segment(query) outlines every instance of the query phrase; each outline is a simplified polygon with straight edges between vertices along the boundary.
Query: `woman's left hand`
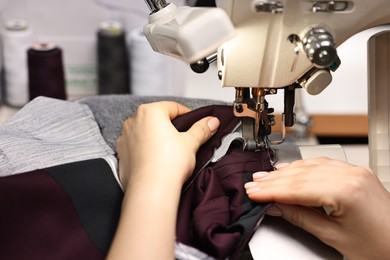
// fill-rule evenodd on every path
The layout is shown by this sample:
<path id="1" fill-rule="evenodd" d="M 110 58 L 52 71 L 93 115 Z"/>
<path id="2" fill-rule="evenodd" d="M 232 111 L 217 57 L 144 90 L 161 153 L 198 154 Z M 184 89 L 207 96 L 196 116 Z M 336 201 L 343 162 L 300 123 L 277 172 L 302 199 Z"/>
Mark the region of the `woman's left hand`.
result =
<path id="1" fill-rule="evenodd" d="M 335 248 L 349 259 L 386 259 L 390 257 L 390 250 L 388 244 L 390 237 L 390 195 L 370 169 L 363 167 L 359 167 L 340 161 L 327 158 L 316 158 L 293 162 L 287 166 L 280 167 L 272 173 L 260 172 L 254 174 L 254 182 L 245 184 L 249 198 L 257 202 L 276 201 L 275 206 L 270 209 L 269 214 L 277 215 L 313 234 L 327 244 Z M 325 207 L 332 210 L 329 215 L 315 209 L 319 207 Z"/>

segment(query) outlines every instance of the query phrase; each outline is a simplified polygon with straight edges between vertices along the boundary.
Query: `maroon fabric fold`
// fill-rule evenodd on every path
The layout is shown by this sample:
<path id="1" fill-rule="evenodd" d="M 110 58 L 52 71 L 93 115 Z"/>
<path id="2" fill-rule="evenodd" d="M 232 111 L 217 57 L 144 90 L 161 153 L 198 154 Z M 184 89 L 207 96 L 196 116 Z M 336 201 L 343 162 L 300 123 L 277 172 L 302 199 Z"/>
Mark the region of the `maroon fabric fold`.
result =
<path id="1" fill-rule="evenodd" d="M 196 248 L 218 259 L 234 258 L 239 256 L 242 246 L 242 241 L 247 241 L 248 237 L 244 237 L 242 230 L 229 228 L 249 211 L 243 205 L 248 201 L 244 187 L 244 173 L 259 171 L 269 171 L 273 170 L 267 151 L 254 152 L 248 151 L 238 151 L 232 150 L 216 163 L 210 163 L 204 167 L 213 155 L 214 149 L 220 146 L 222 137 L 231 132 L 240 120 L 233 115 L 233 108 L 229 106 L 209 106 L 196 110 L 177 118 L 174 122 L 179 131 L 185 131 L 194 123 L 203 117 L 211 115 L 219 118 L 221 125 L 217 133 L 206 143 L 200 149 L 197 154 L 197 164 L 193 174 L 196 178 L 190 179 L 191 183 L 182 194 L 178 212 L 177 229 L 177 240 L 182 243 Z"/>
<path id="2" fill-rule="evenodd" d="M 200 108 L 180 116 L 176 118 L 172 122 L 177 129 L 182 132 L 186 131 L 197 121 L 203 118 L 208 116 L 212 116 L 217 117 L 220 121 L 220 125 L 219 129 L 208 141 L 208 142 L 201 146 L 196 156 L 196 166 L 194 170 L 195 173 L 199 171 L 208 161 L 212 156 L 214 152 L 214 149 L 220 146 L 222 137 L 232 132 L 233 129 L 237 126 L 240 121 L 240 119 L 234 116 L 232 107 L 223 105 L 213 105 Z"/>

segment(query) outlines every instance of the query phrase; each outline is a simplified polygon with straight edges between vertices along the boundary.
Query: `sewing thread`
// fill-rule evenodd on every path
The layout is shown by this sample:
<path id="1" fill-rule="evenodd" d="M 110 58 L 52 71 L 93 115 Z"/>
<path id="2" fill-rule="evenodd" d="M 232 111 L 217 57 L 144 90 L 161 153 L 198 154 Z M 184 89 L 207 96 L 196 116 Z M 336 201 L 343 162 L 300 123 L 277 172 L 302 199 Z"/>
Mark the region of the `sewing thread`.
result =
<path id="1" fill-rule="evenodd" d="M 28 78 L 27 55 L 27 51 L 34 41 L 33 36 L 33 32 L 26 21 L 22 20 L 11 20 L 7 22 L 3 31 L 3 37 L 4 73 L 4 100 L 7 105 L 15 107 L 20 107 L 24 105 L 28 102 Z"/>
<path id="2" fill-rule="evenodd" d="M 62 50 L 53 44 L 49 43 L 35 43 L 28 51 L 28 68 L 29 90 L 29 99 L 31 100 L 39 96 L 43 96 L 66 100 L 67 98 L 66 91 L 66 87 L 62 54 Z"/>
<path id="3" fill-rule="evenodd" d="M 121 24 L 115 21 L 107 21 L 102 23 L 97 33 L 97 60 L 98 82 L 98 90 L 99 94 L 123 94 L 130 93 L 129 59 L 126 41 L 125 32 Z"/>

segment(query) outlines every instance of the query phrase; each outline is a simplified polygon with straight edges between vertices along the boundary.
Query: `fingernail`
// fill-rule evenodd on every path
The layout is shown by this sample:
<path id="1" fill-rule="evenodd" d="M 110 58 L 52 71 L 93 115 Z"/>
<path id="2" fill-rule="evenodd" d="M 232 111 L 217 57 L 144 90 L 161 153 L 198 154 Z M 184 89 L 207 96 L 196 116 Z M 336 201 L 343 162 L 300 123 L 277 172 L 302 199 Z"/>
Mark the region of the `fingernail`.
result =
<path id="1" fill-rule="evenodd" d="M 291 164 L 289 163 L 280 163 L 276 165 L 275 168 L 278 169 L 284 168 L 289 166 Z"/>
<path id="2" fill-rule="evenodd" d="M 258 187 L 256 182 L 249 182 L 245 184 L 246 193 L 249 194 L 257 192 L 261 189 Z"/>
<path id="3" fill-rule="evenodd" d="M 260 171 L 255 173 L 251 176 L 255 179 L 256 178 L 261 178 L 267 176 L 269 173 L 270 172 Z"/>
<path id="4" fill-rule="evenodd" d="M 207 122 L 207 124 L 211 132 L 215 132 L 218 128 L 220 124 L 220 122 L 218 118 L 214 117 L 210 119 Z"/>
<path id="5" fill-rule="evenodd" d="M 244 184 L 244 187 L 248 189 L 254 187 L 256 187 L 257 184 L 254 182 L 248 182 Z"/>
<path id="6" fill-rule="evenodd" d="M 271 207 L 267 209 L 266 214 L 272 216 L 278 217 L 282 216 L 282 212 L 281 209 L 276 206 L 272 205 Z"/>

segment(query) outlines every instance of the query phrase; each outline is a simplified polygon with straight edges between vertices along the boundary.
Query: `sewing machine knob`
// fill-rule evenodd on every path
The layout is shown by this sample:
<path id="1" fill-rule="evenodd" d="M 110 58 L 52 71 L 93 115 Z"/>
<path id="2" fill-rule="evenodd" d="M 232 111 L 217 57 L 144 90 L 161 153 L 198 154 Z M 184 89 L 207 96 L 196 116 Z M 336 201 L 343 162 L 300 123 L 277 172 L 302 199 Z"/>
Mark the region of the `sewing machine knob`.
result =
<path id="1" fill-rule="evenodd" d="M 309 59 L 316 67 L 323 68 L 328 67 L 335 63 L 338 58 L 336 49 L 333 37 L 329 32 L 322 28 L 316 28 L 310 30 L 303 39 L 303 44 L 306 54 Z"/>
<path id="2" fill-rule="evenodd" d="M 202 73 L 206 72 L 209 68 L 210 64 L 216 61 L 217 59 L 217 53 L 215 53 L 205 58 L 194 63 L 190 64 L 191 69 L 195 72 L 198 73 Z"/>
<path id="3" fill-rule="evenodd" d="M 314 69 L 312 73 L 308 75 L 308 76 L 304 81 L 300 82 L 300 85 L 304 88 L 305 88 L 308 93 L 312 95 L 316 95 L 320 93 L 330 84 L 332 80 L 332 76 L 328 69 Z"/>
<path id="4" fill-rule="evenodd" d="M 209 64 L 210 64 L 206 58 L 203 59 L 198 61 L 194 63 L 190 64 L 191 69 L 195 72 L 200 74 L 206 72 L 209 68 Z"/>

